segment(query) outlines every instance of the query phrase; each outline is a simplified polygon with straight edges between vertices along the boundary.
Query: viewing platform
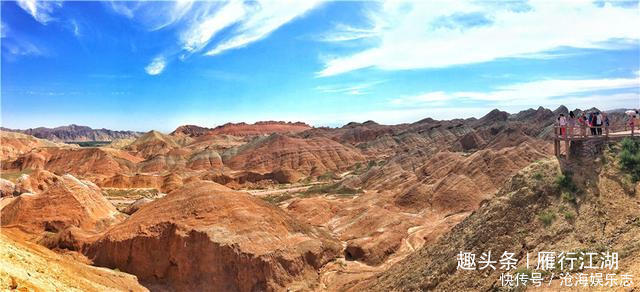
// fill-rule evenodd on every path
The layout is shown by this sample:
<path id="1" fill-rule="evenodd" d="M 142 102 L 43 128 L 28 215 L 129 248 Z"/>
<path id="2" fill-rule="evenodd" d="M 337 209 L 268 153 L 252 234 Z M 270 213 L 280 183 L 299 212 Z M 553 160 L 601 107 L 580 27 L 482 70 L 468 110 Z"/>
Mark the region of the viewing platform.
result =
<path id="1" fill-rule="evenodd" d="M 572 151 L 570 149 L 572 142 L 606 141 L 619 141 L 626 137 L 640 137 L 640 129 L 636 129 L 632 130 L 625 127 L 620 127 L 606 126 L 594 127 L 582 126 L 568 127 L 554 126 L 554 153 L 559 159 L 562 155 L 561 142 L 565 141 L 565 155 L 568 160 L 572 155 Z M 593 134 L 592 129 L 597 133 Z"/>

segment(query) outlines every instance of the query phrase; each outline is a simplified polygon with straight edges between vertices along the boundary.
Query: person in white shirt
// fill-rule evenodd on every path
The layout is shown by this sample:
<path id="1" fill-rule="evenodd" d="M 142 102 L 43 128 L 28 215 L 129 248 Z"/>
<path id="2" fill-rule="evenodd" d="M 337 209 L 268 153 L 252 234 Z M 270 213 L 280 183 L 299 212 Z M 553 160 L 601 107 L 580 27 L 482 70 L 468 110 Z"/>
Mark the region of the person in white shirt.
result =
<path id="1" fill-rule="evenodd" d="M 597 135 L 602 135 L 602 131 L 603 119 L 602 114 L 599 112 L 597 112 L 596 115 L 596 125 L 598 128 L 596 129 Z"/>
<path id="2" fill-rule="evenodd" d="M 565 136 L 566 135 L 566 131 L 567 121 L 565 116 L 563 115 L 565 114 L 560 114 L 559 118 L 558 119 L 558 123 L 560 127 L 560 132 L 561 136 Z"/>

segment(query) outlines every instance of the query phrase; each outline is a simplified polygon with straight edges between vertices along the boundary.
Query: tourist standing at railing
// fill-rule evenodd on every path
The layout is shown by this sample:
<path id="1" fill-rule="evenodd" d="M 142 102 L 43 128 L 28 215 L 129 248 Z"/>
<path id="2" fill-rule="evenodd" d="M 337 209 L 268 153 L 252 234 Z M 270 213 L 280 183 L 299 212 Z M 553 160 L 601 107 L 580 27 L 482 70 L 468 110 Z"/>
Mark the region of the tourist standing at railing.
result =
<path id="1" fill-rule="evenodd" d="M 635 110 L 635 114 L 631 117 L 631 131 L 632 137 L 634 134 L 635 126 L 636 126 L 640 125 L 640 112 L 637 110 Z"/>
<path id="2" fill-rule="evenodd" d="M 560 116 L 558 118 L 558 122 L 560 129 L 560 135 L 564 137 L 566 136 L 566 131 L 567 121 L 565 116 L 563 115 L 565 114 L 560 114 Z"/>
<path id="3" fill-rule="evenodd" d="M 586 136 L 587 120 L 587 118 L 585 114 L 583 112 L 578 119 L 578 123 L 582 131 L 581 132 L 582 136 Z"/>
<path id="4" fill-rule="evenodd" d="M 636 110 L 630 110 L 624 113 L 628 114 L 627 115 L 629 120 L 628 123 L 628 125 L 630 129 L 632 136 L 633 136 L 635 128 L 635 121 L 637 114 L 638 111 Z"/>
<path id="5" fill-rule="evenodd" d="M 594 128 L 595 122 L 595 116 L 593 112 L 591 112 L 590 114 L 589 112 L 588 123 L 588 124 L 590 128 L 591 135 L 595 136 L 596 134 L 596 129 Z"/>
<path id="6" fill-rule="evenodd" d="M 571 137 L 573 137 L 574 133 L 574 129 L 576 125 L 576 121 L 574 112 L 572 111 L 569 112 L 569 117 L 567 121 L 568 132 L 568 136 Z"/>
<path id="7" fill-rule="evenodd" d="M 597 112 L 595 118 L 596 123 L 595 123 L 597 128 L 596 129 L 597 135 L 602 135 L 602 131 L 603 119 L 602 114 L 599 112 Z"/>

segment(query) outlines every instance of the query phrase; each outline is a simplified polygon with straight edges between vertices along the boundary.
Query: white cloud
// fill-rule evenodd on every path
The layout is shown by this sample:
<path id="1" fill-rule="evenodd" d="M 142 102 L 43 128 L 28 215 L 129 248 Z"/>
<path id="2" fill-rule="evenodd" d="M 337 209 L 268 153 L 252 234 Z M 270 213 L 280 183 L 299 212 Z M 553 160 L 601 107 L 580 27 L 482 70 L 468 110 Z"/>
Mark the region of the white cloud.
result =
<path id="1" fill-rule="evenodd" d="M 204 48 L 217 33 L 223 29 L 239 21 L 244 17 L 246 12 L 242 3 L 237 1 L 233 1 L 222 5 L 222 7 L 196 21 L 188 28 L 182 34 L 183 49 L 190 52 L 199 51 Z"/>
<path id="2" fill-rule="evenodd" d="M 0 38 L 4 38 L 6 37 L 9 30 L 9 28 L 6 23 L 2 22 L 0 22 Z"/>
<path id="3" fill-rule="evenodd" d="M 181 20 L 191 9 L 194 1 L 190 0 L 179 0 L 177 1 L 110 1 L 108 6 L 115 12 L 128 18 L 139 22 L 147 29 L 153 31 L 169 26 Z"/>
<path id="4" fill-rule="evenodd" d="M 332 32 L 322 35 L 318 39 L 319 41 L 332 42 L 341 42 L 358 40 L 370 38 L 378 36 L 380 32 L 379 28 L 359 28 L 344 24 L 338 24 Z"/>
<path id="5" fill-rule="evenodd" d="M 304 14 L 319 4 L 318 0 L 295 1 L 282 1 L 265 0 L 252 3 L 244 3 L 245 15 L 240 21 L 238 28 L 234 30 L 231 36 L 224 40 L 206 53 L 206 55 L 215 55 L 230 49 L 243 47 L 248 44 L 262 39 L 283 25 L 289 22 L 293 19 Z"/>
<path id="6" fill-rule="evenodd" d="M 142 2 L 126 1 L 110 1 L 108 2 L 110 6 L 115 12 L 120 14 L 126 17 L 131 19 L 134 17 L 134 13 Z"/>
<path id="7" fill-rule="evenodd" d="M 206 55 L 213 56 L 229 50 L 246 46 L 251 43 L 261 40 L 285 24 L 318 6 L 319 0 L 300 1 L 296 0 L 284 0 L 280 1 L 270 0 L 246 1 L 236 0 L 222 1 L 209 1 L 195 2 L 191 0 L 184 0 L 175 2 L 126 2 L 114 1 L 110 2 L 110 7 L 117 13 L 139 22 L 150 30 L 158 30 L 174 24 L 177 28 L 179 37 L 177 47 L 167 48 L 163 54 L 167 58 L 177 57 L 183 60 L 193 54 L 202 52 Z M 226 33 L 222 36 L 218 36 L 222 31 Z"/>
<path id="8" fill-rule="evenodd" d="M 418 95 L 396 98 L 389 101 L 390 105 L 414 107 L 418 106 L 441 105 L 448 101 L 456 100 L 477 101 L 494 103 L 501 106 L 544 105 L 550 103 L 556 103 L 558 98 L 562 97 L 562 100 L 572 99 L 574 101 L 586 100 L 595 95 L 607 100 L 606 95 L 596 93 L 600 91 L 631 89 L 640 89 L 640 75 L 636 74 L 636 76 L 629 78 L 589 79 L 564 79 L 542 80 L 499 86 L 494 91 L 480 92 L 467 91 L 449 92 L 440 91 L 423 93 Z M 620 98 L 633 96 L 638 99 L 640 95 L 627 93 L 614 95 Z"/>
<path id="9" fill-rule="evenodd" d="M 315 87 L 315 91 L 316 90 L 323 93 L 332 94 L 341 94 L 356 95 L 360 95 L 369 94 L 368 89 L 378 84 L 385 82 L 386 81 L 375 81 L 373 82 L 347 85 L 343 84 L 335 85 L 324 85 Z"/>
<path id="10" fill-rule="evenodd" d="M 48 1 L 26 0 L 17 0 L 17 4 L 24 10 L 31 15 L 34 19 L 42 24 L 46 24 L 54 19 L 51 15 L 55 9 L 62 6 L 62 1 Z"/>
<path id="11" fill-rule="evenodd" d="M 385 70 L 398 70 L 424 68 L 437 68 L 463 64 L 485 62 L 508 57 L 549 57 L 549 51 L 563 47 L 612 49 L 612 40 L 636 40 L 627 45 L 636 45 L 640 35 L 640 20 L 636 7 L 627 8 L 607 3 L 600 7 L 591 1 L 561 1 L 533 0 L 520 6 L 507 5 L 501 6 L 485 1 L 447 1 L 385 2 L 376 6 L 377 10 L 368 17 L 376 29 L 364 28 L 364 37 L 372 38 L 371 34 L 375 34 L 376 44 L 353 54 L 335 57 L 326 61 L 324 69 L 318 72 L 318 76 L 330 76 L 364 68 L 373 67 Z M 358 39 L 361 35 L 345 36 L 342 28 L 330 39 L 336 41 Z"/>
<path id="12" fill-rule="evenodd" d="M 21 39 L 16 39 L 15 38 L 11 39 L 3 40 L 2 45 L 3 49 L 11 55 L 16 56 L 41 56 L 47 54 L 44 50 L 27 40 Z"/>
<path id="13" fill-rule="evenodd" d="M 71 24 L 71 28 L 74 35 L 74 36 L 79 37 L 81 36 L 79 26 L 76 20 L 75 19 L 71 19 L 70 24 Z"/>
<path id="14" fill-rule="evenodd" d="M 150 75 L 157 75 L 163 72 L 164 69 L 166 65 L 166 61 L 165 58 L 160 56 L 153 59 L 151 63 L 145 67 L 145 71 Z"/>

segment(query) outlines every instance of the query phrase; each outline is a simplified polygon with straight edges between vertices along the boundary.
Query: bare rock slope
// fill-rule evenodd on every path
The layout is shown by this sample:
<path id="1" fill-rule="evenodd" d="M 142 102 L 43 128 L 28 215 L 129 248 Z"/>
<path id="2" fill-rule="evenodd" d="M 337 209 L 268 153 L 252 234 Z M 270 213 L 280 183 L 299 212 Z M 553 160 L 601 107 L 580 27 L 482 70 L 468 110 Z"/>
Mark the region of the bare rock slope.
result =
<path id="1" fill-rule="evenodd" d="M 278 290 L 297 285 L 311 288 L 317 280 L 317 269 L 341 253 L 339 245 L 320 230 L 298 223 L 281 210 L 245 193 L 236 192 L 212 182 L 194 182 L 170 193 L 165 197 L 144 206 L 124 222 L 107 231 L 101 238 L 85 249 L 85 254 L 98 265 L 114 268 L 136 275 L 146 285 L 155 289 L 166 289 L 178 291 L 253 291 Z"/>

